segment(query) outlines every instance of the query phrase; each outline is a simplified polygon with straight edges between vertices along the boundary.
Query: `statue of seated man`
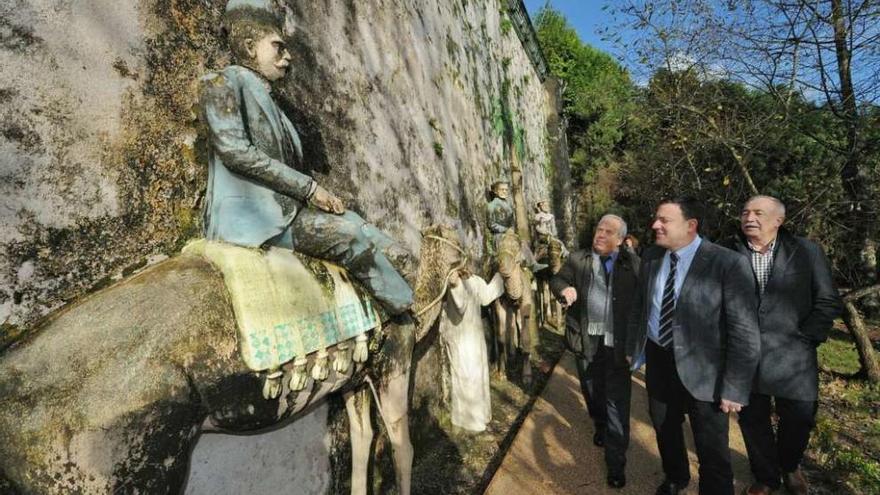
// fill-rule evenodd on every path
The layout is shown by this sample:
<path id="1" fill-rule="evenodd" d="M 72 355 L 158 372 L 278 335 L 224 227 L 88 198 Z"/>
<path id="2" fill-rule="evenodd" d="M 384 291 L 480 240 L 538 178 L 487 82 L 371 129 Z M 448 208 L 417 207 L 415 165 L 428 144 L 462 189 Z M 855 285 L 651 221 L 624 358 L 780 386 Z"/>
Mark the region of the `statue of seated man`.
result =
<path id="1" fill-rule="evenodd" d="M 491 245 L 491 249 L 497 249 L 498 243 L 502 235 L 509 229 L 516 229 L 516 219 L 513 206 L 508 199 L 510 192 L 510 185 L 506 180 L 500 179 L 494 182 L 491 187 L 493 198 L 487 205 L 487 214 L 489 229 L 493 237 Z M 535 272 L 539 271 L 547 267 L 547 264 L 538 263 L 528 245 L 527 241 L 523 240 L 522 248 L 523 258 L 526 267 Z"/>
<path id="2" fill-rule="evenodd" d="M 539 240 L 543 240 L 547 238 L 552 238 L 557 236 L 556 232 L 555 217 L 550 211 L 550 203 L 546 199 L 536 202 L 535 208 L 536 212 L 533 218 L 533 223 L 536 236 Z"/>
<path id="3" fill-rule="evenodd" d="M 200 117 L 206 125 L 210 153 L 204 224 L 206 238 L 248 247 L 275 246 L 292 249 L 310 256 L 340 264 L 371 293 L 391 315 L 406 313 L 413 303 L 413 291 L 383 252 L 394 246 L 392 240 L 353 212 L 346 210 L 342 201 L 317 183 L 315 179 L 299 171 L 303 156 L 297 130 L 272 97 L 270 84 L 283 78 L 288 71 L 291 57 L 280 29 L 280 22 L 266 0 L 230 0 L 226 7 L 225 20 L 234 63 L 221 71 L 207 74 L 200 81 Z"/>
<path id="4" fill-rule="evenodd" d="M 505 233 L 508 229 L 515 228 L 515 218 L 513 206 L 508 200 L 510 190 L 509 183 L 504 180 L 497 180 L 492 184 L 491 189 L 493 199 L 487 204 L 488 222 L 490 231 L 493 235 L 493 240 L 496 245 L 501 233 Z"/>
<path id="5" fill-rule="evenodd" d="M 555 241 L 559 242 L 563 257 L 566 257 L 568 253 L 564 245 L 558 238 L 555 217 L 551 212 L 550 201 L 543 199 L 536 203 L 535 208 L 536 213 L 533 217 L 533 227 L 535 235 L 535 257 L 539 260 L 544 260 L 549 254 L 550 247 L 551 243 Z"/>

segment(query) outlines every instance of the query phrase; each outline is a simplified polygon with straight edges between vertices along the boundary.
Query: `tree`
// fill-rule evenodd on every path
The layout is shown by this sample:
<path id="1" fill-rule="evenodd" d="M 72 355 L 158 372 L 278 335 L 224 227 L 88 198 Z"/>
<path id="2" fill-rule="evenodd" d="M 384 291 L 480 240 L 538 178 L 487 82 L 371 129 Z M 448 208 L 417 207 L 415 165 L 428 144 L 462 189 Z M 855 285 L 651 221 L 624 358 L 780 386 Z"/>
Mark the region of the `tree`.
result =
<path id="1" fill-rule="evenodd" d="M 682 130 L 697 129 L 700 146 L 715 142 L 727 149 L 741 177 L 753 192 L 804 194 L 804 207 L 834 199 L 819 216 L 835 228 L 819 239 L 831 247 L 838 275 L 861 295 L 875 293 L 868 286 L 877 282 L 876 239 L 878 231 L 878 152 L 877 109 L 880 87 L 880 0 L 657 0 L 627 1 L 614 10 L 625 25 L 636 29 L 626 48 L 649 73 L 666 72 L 676 84 L 686 81 L 685 73 L 700 82 L 693 89 L 718 88 L 721 81 L 736 83 L 767 97 L 748 96 L 740 101 L 759 106 L 757 113 L 737 104 L 717 112 L 694 95 L 673 91 L 675 97 L 657 101 L 666 104 L 665 114 Z M 786 147 L 768 148 L 769 144 L 821 148 L 825 162 L 817 164 L 811 156 L 801 156 L 798 166 L 818 173 L 822 167 L 833 172 L 835 186 L 812 192 L 809 178 L 790 171 L 781 175 L 764 174 L 773 171 L 773 156 L 759 157 L 770 150 L 786 156 Z M 847 324 L 862 346 L 870 340 L 859 338 L 861 318 L 853 301 L 848 305 Z M 863 368 L 872 379 L 880 381 L 880 370 L 873 359 L 863 360 Z M 859 352 L 869 356 L 874 350 L 869 346 Z M 681 155 L 689 160 L 694 153 Z"/>
<path id="2" fill-rule="evenodd" d="M 581 228 L 597 219 L 596 215 L 612 206 L 611 184 L 603 184 L 603 178 L 609 177 L 607 170 L 616 166 L 621 155 L 620 144 L 624 139 L 626 126 L 632 112 L 632 84 L 628 72 L 610 56 L 582 42 L 563 14 L 547 5 L 535 16 L 536 31 L 552 74 L 564 83 L 563 98 L 564 112 L 567 122 L 567 136 L 574 188 L 582 192 L 576 203 L 578 223 Z"/>

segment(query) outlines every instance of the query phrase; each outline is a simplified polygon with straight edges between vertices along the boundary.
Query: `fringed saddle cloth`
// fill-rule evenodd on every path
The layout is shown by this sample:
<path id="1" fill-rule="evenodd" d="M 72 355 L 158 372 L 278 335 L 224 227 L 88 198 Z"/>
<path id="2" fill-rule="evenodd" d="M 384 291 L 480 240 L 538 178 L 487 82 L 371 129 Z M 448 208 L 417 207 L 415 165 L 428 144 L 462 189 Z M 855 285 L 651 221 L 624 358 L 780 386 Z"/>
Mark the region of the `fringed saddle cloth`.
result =
<path id="1" fill-rule="evenodd" d="M 362 362 L 367 359 L 367 332 L 381 325 L 381 317 L 369 296 L 353 282 L 341 267 L 280 248 L 256 249 L 201 239 L 189 243 L 183 250 L 184 254 L 200 256 L 206 259 L 220 270 L 230 294 L 239 333 L 242 356 L 249 369 L 265 373 L 264 397 L 277 398 L 281 389 L 282 365 L 293 361 L 290 390 L 302 390 L 307 381 L 306 368 L 308 354 L 318 352 L 311 369 L 312 378 L 323 381 L 328 375 L 328 348 L 335 346 L 333 368 L 342 373 L 347 372 L 350 361 Z M 354 338 L 353 350 L 345 341 Z"/>

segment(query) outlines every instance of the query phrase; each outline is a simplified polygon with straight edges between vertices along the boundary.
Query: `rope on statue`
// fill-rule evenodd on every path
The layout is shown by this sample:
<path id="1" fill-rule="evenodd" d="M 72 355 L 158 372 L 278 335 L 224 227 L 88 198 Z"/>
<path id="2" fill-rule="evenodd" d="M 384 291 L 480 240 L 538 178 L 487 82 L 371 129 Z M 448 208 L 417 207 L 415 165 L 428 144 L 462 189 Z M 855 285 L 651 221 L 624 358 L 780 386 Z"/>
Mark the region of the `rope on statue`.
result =
<path id="1" fill-rule="evenodd" d="M 427 235 L 425 238 L 439 241 L 452 247 L 462 254 L 461 262 L 450 269 L 444 278 L 443 288 L 438 296 L 424 307 L 416 312 L 416 316 L 419 317 L 442 300 L 445 295 L 448 288 L 449 278 L 457 271 L 465 267 L 468 259 L 467 253 L 456 243 L 442 237 L 431 235 Z"/>

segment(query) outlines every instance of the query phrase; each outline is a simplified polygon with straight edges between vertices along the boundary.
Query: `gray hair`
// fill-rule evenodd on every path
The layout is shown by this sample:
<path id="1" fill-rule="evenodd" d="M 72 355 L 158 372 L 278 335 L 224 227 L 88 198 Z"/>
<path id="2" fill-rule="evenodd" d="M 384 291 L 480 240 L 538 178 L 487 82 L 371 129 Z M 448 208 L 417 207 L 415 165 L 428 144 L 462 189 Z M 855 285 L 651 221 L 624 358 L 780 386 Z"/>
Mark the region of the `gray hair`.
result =
<path id="1" fill-rule="evenodd" d="M 604 214 L 600 219 L 598 223 L 601 223 L 607 219 L 611 219 L 616 220 L 620 223 L 619 234 L 621 240 L 625 238 L 627 234 L 627 225 L 623 218 L 617 215 L 613 214 Z"/>
<path id="2" fill-rule="evenodd" d="M 782 217 L 785 217 L 786 213 L 786 208 L 784 204 L 778 199 L 772 196 L 766 195 L 756 195 L 751 197 L 746 201 L 746 205 L 754 200 L 761 199 L 765 199 L 771 201 L 777 208 Z"/>

